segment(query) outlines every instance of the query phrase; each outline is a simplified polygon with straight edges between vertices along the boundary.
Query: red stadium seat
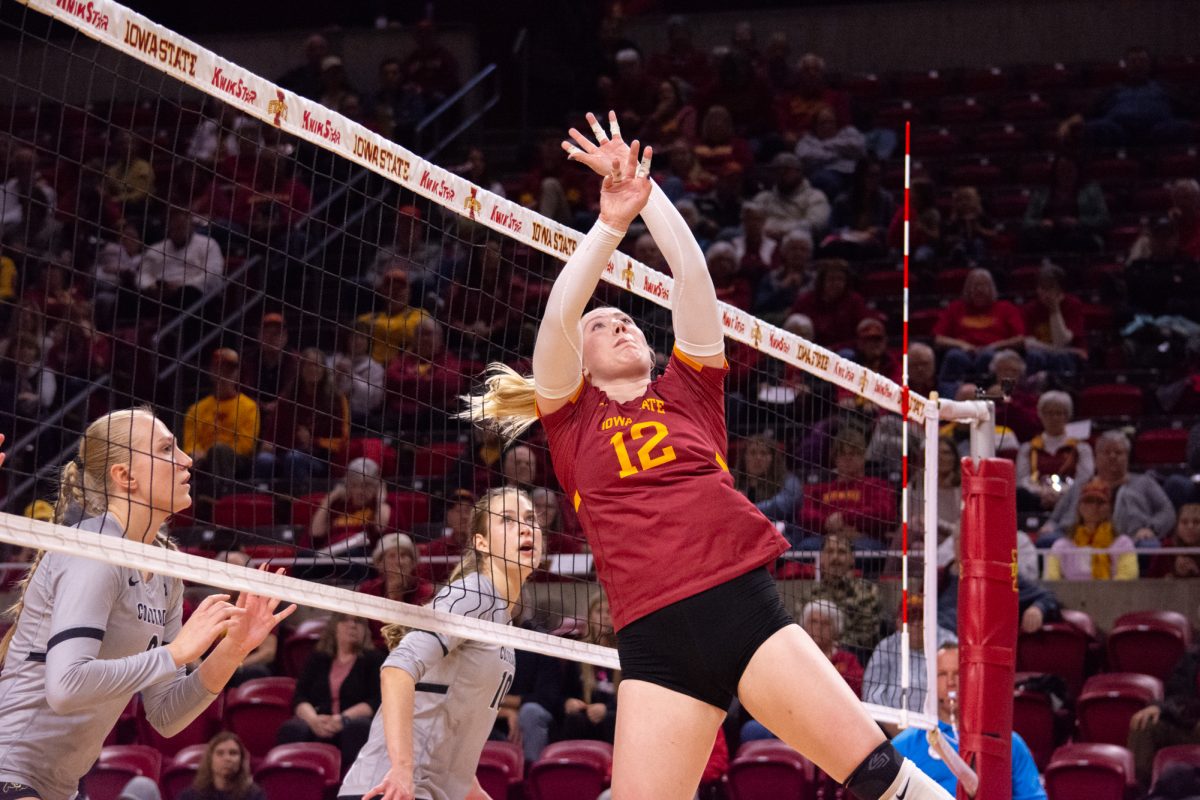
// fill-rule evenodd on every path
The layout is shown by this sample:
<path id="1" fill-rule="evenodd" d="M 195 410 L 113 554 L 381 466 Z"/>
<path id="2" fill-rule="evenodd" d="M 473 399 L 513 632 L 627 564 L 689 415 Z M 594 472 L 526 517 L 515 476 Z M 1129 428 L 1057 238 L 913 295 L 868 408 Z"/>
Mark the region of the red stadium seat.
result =
<path id="1" fill-rule="evenodd" d="M 1081 741 L 1120 744 L 1127 741 L 1130 720 L 1134 714 L 1151 703 L 1161 700 L 1163 696 L 1162 681 L 1152 676 L 1133 673 L 1107 673 L 1093 676 L 1086 681 L 1077 702 L 1077 739 Z"/>
<path id="2" fill-rule="evenodd" d="M 1019 733 L 1029 747 L 1039 771 L 1043 771 L 1048 763 L 1055 747 L 1055 724 L 1056 718 L 1051 699 L 1047 694 L 1018 687 L 1014 691 L 1013 722 L 1013 731 Z M 1031 673 L 1018 674 L 1018 680 L 1023 676 L 1031 675 Z"/>
<path id="3" fill-rule="evenodd" d="M 1042 268 L 1035 265 L 1026 265 L 1012 270 L 1007 277 L 1007 288 L 1009 292 L 1020 294 L 1031 294 L 1036 290 L 1040 273 Z"/>
<path id="4" fill-rule="evenodd" d="M 1141 466 L 1166 465 L 1177 465 L 1187 463 L 1187 449 L 1188 431 L 1183 428 L 1164 428 L 1141 431 L 1135 439 L 1133 450 L 1133 462 Z"/>
<path id="5" fill-rule="evenodd" d="M 607 787 L 611 779 L 612 756 L 611 746 L 604 742 L 584 740 L 568 740 L 555 743 L 547 747 L 529 770 L 526 787 L 533 800 L 572 800 L 595 797 Z"/>
<path id="6" fill-rule="evenodd" d="M 290 800 L 324 800 L 340 783 L 341 751 L 331 744 L 302 742 L 275 746 L 270 750 L 254 772 L 254 780 L 269 798 L 286 798 Z"/>
<path id="7" fill-rule="evenodd" d="M 947 298 L 958 298 L 962 293 L 965 282 L 971 270 L 967 269 L 947 269 L 939 272 L 934 279 L 934 290 L 940 296 Z"/>
<path id="8" fill-rule="evenodd" d="M 164 800 L 176 800 L 183 791 L 193 784 L 197 772 L 203 760 L 207 747 L 206 743 L 186 746 L 178 751 L 170 762 L 164 767 L 160 781 L 160 786 L 163 792 Z"/>
<path id="9" fill-rule="evenodd" d="M 262 493 L 243 493 L 224 496 L 217 500 L 213 508 L 213 523 L 218 526 L 237 529 L 273 526 L 275 516 L 275 501 L 273 495 Z"/>
<path id="10" fill-rule="evenodd" d="M 1091 743 L 1071 743 L 1058 748 L 1053 755 L 1045 771 L 1044 778 L 1049 800 L 1124 800 L 1135 784 L 1135 773 L 1132 753 L 1122 746 Z"/>
<path id="11" fill-rule="evenodd" d="M 405 531 L 411 531 L 414 526 L 426 524 L 430 519 L 429 496 L 425 493 L 408 491 L 410 492 L 393 492 L 387 495 L 387 501 L 391 507 L 391 515 L 390 527 Z"/>
<path id="12" fill-rule="evenodd" d="M 923 132 L 914 136 L 912 140 L 912 152 L 924 157 L 955 154 L 960 151 L 961 145 L 960 140 L 945 128 L 941 128 L 937 130 Z"/>
<path id="13" fill-rule="evenodd" d="M 476 776 L 484 791 L 494 800 L 505 800 L 524 777 L 524 754 L 520 745 L 506 741 L 487 741 L 479 759 Z"/>
<path id="14" fill-rule="evenodd" d="M 162 763 L 162 754 L 152 747 L 141 745 L 115 745 L 102 748 L 99 758 L 83 780 L 84 791 L 89 800 L 116 800 L 124 787 L 133 777 L 144 776 L 157 782 L 160 776 Z"/>
<path id="15" fill-rule="evenodd" d="M 962 84 L 965 91 L 978 94 L 1000 92 L 1008 88 L 1011 84 L 1011 76 L 1000 67 L 992 66 L 993 67 L 969 69 L 965 70 L 962 76 Z"/>
<path id="16" fill-rule="evenodd" d="M 1000 128 L 984 131 L 978 134 L 975 139 L 975 146 L 978 151 L 984 153 L 1020 151 L 1024 150 L 1029 146 L 1030 136 L 1009 123 Z"/>
<path id="17" fill-rule="evenodd" d="M 284 674 L 293 678 L 299 678 L 304 665 L 324 630 L 328 620 L 323 617 L 304 620 L 283 642 L 281 654 L 281 664 Z"/>
<path id="18" fill-rule="evenodd" d="M 918 71 L 901 73 L 896 77 L 897 93 L 901 96 L 911 98 L 929 98 L 938 97 L 946 93 L 948 86 L 945 78 L 937 69 L 925 71 Z"/>
<path id="19" fill-rule="evenodd" d="M 1109 665 L 1112 670 L 1151 675 L 1165 682 L 1191 643 L 1191 631 L 1187 619 L 1179 612 L 1164 610 L 1151 610 L 1124 614 L 1115 621 L 1107 639 Z"/>
<path id="20" fill-rule="evenodd" d="M 1178 764 L 1200 769 L 1200 745 L 1192 744 L 1188 745 L 1175 745 L 1162 748 L 1155 755 L 1152 768 L 1151 787 L 1156 784 L 1161 773 L 1170 766 Z"/>
<path id="21" fill-rule="evenodd" d="M 975 161 L 963 164 L 951 170 L 948 176 L 949 185 L 958 186 L 990 187 L 1001 183 L 1003 179 L 1003 171 L 987 158 L 983 157 Z"/>
<path id="22" fill-rule="evenodd" d="M 1119 225 L 1110 229 L 1107 235 L 1107 247 L 1109 251 L 1127 252 L 1136 240 L 1141 236 L 1143 231 L 1141 225 Z"/>
<path id="23" fill-rule="evenodd" d="M 1057 675 L 1065 680 L 1070 696 L 1076 696 L 1082 688 L 1087 657 L 1089 640 L 1085 633 L 1071 623 L 1045 623 L 1041 629 L 1033 633 L 1021 633 L 1018 638 L 1016 669 L 1022 672 L 1039 672 Z"/>
<path id="24" fill-rule="evenodd" d="M 223 709 L 223 695 L 220 695 L 211 703 L 182 731 L 170 737 L 164 737 L 152 726 L 146 717 L 144 707 L 140 709 L 137 719 L 138 737 L 139 743 L 153 747 L 158 750 L 166 757 L 173 756 L 185 747 L 204 744 L 221 729 Z"/>
<path id="25" fill-rule="evenodd" d="M 1029 185 L 1043 185 L 1049 183 L 1052 175 L 1054 158 L 1051 156 L 1025 158 L 1017 167 L 1017 179 L 1019 183 Z"/>
<path id="26" fill-rule="evenodd" d="M 903 286 L 903 272 L 898 270 L 886 269 L 869 273 L 862 278 L 860 287 L 863 295 L 868 299 L 890 299 L 902 296 Z"/>
<path id="27" fill-rule="evenodd" d="M 816 800 L 818 781 L 815 768 L 811 761 L 781 741 L 772 739 L 748 742 L 740 747 L 737 755 L 730 764 L 725 786 L 730 800 L 756 800 L 760 798 L 799 798 L 803 800 Z"/>
<path id="28" fill-rule="evenodd" d="M 311 519 L 326 496 L 325 491 L 303 495 L 294 499 L 291 506 L 291 525 L 298 528 L 307 529 L 311 523 Z"/>
<path id="29" fill-rule="evenodd" d="M 940 103 L 938 118 L 943 124 L 956 124 L 977 122 L 983 119 L 986 114 L 985 108 L 973 96 L 963 98 L 948 98 Z"/>
<path id="30" fill-rule="evenodd" d="M 1144 186 L 1134 191 L 1131 201 L 1131 209 L 1135 212 L 1142 214 L 1166 214 L 1173 205 L 1169 189 L 1165 185 L 1158 184 L 1150 186 Z"/>
<path id="31" fill-rule="evenodd" d="M 857 100 L 875 99 L 882 91 L 881 82 L 878 75 L 873 73 L 867 73 L 848 76 L 843 79 L 841 88 Z"/>
<path id="32" fill-rule="evenodd" d="M 134 695 L 121 713 L 116 724 L 105 739 L 102 745 L 106 746 L 137 743 L 137 722 L 140 706 L 140 695 Z"/>
<path id="33" fill-rule="evenodd" d="M 1124 187 L 1129 186 L 1138 180 L 1141 175 L 1141 167 L 1138 161 L 1128 158 L 1123 153 L 1111 158 L 1097 159 L 1089 164 L 1086 169 L 1086 174 L 1088 178 L 1097 182 L 1105 187 L 1116 186 Z"/>
<path id="34" fill-rule="evenodd" d="M 909 327 L 910 337 L 921 337 L 926 338 L 932 336 L 934 328 L 941 314 L 940 309 L 923 309 L 915 311 L 910 314 Z"/>
<path id="35" fill-rule="evenodd" d="M 1006 120 L 1019 120 L 1023 121 L 1045 119 L 1052 115 L 1053 109 L 1049 103 L 1037 93 L 1033 92 L 1025 96 L 1004 103 L 1000 109 L 1000 117 Z"/>
<path id="36" fill-rule="evenodd" d="M 442 477 L 448 475 L 456 462 L 462 455 L 466 446 L 460 442 L 442 442 L 432 444 L 418 449 L 414 455 L 413 478 L 429 478 Z"/>
<path id="37" fill-rule="evenodd" d="M 239 735 L 249 752 L 254 756 L 264 756 L 275 744 L 278 730 L 282 724 L 293 716 L 292 704 L 295 682 L 294 678 L 262 678 L 248 681 L 227 693 L 225 700 L 225 727 Z"/>
<path id="38" fill-rule="evenodd" d="M 1200 155 L 1194 146 L 1185 151 L 1166 154 L 1159 158 L 1156 167 L 1157 176 L 1163 178 L 1190 178 L 1200 173 Z"/>
<path id="39" fill-rule="evenodd" d="M 1025 212 L 1029 202 L 1030 193 L 1028 189 L 1022 188 L 1015 189 L 1001 189 L 991 195 L 987 201 L 988 208 L 996 218 L 1004 220 L 1013 220 L 1023 218 Z"/>
<path id="40" fill-rule="evenodd" d="M 1076 77 L 1074 69 L 1070 69 L 1060 62 L 1052 64 L 1036 65 L 1029 66 L 1026 70 L 1026 83 L 1030 88 L 1043 89 L 1061 87 L 1073 82 Z"/>
<path id="41" fill-rule="evenodd" d="M 1078 418 L 1083 419 L 1098 417 L 1129 416 L 1140 416 L 1144 409 L 1144 396 L 1141 388 L 1126 384 L 1102 384 L 1085 388 L 1080 394 L 1076 413 Z"/>

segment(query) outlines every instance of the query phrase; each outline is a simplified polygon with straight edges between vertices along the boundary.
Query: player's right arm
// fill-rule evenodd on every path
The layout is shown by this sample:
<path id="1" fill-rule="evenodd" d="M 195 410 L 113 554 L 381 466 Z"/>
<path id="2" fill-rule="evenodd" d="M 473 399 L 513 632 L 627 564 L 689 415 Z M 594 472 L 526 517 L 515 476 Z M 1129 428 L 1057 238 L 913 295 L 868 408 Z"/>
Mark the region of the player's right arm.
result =
<path id="1" fill-rule="evenodd" d="M 582 377 L 582 352 L 579 322 L 610 257 L 622 239 L 629 225 L 645 206 L 650 190 L 650 180 L 638 172 L 638 145 L 635 140 L 625 161 L 614 160 L 602 187 L 599 219 L 568 260 L 552 288 L 544 317 L 540 325 L 533 355 L 533 371 L 538 411 L 545 416 L 564 406 L 578 388 Z M 647 158 L 653 153 L 647 148 Z"/>
<path id="2" fill-rule="evenodd" d="M 381 796 L 379 800 L 413 800 L 413 724 L 416 680 L 412 674 L 401 668 L 389 668 L 385 665 L 381 672 L 381 704 L 386 745 L 390 766 L 381 782 L 365 794 L 363 800 Z"/>

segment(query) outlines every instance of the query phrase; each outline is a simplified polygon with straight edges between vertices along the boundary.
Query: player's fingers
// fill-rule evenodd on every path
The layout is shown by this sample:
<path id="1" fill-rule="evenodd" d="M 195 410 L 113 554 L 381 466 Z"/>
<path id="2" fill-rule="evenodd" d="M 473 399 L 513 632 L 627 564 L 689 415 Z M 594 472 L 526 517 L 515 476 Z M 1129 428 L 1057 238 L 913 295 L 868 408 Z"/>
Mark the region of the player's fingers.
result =
<path id="1" fill-rule="evenodd" d="M 616 112 L 614 110 L 610 110 L 608 116 L 610 133 L 613 140 L 618 141 L 622 141 L 621 130 L 617 118 Z"/>
<path id="2" fill-rule="evenodd" d="M 642 156 L 635 173 L 637 177 L 648 177 L 650 173 L 653 150 L 651 146 L 647 146 L 643 152 Z"/>
<path id="3" fill-rule="evenodd" d="M 273 617 L 276 623 L 282 622 L 282 621 L 290 616 L 296 611 L 298 607 L 296 604 L 292 604 L 287 608 L 273 615 Z"/>
<path id="4" fill-rule="evenodd" d="M 596 145 L 589 140 L 586 136 L 573 127 L 569 129 L 568 134 L 585 153 L 591 153 L 598 149 Z"/>
<path id="5" fill-rule="evenodd" d="M 623 177 L 623 166 L 620 159 L 616 158 L 612 158 L 610 165 L 610 174 L 613 178 L 615 183 L 619 183 Z"/>
<path id="6" fill-rule="evenodd" d="M 207 614 L 214 608 L 226 603 L 231 596 L 227 594 L 213 594 L 204 598 L 197 607 L 193 615 L 203 614 Z"/>
<path id="7" fill-rule="evenodd" d="M 586 117 L 598 144 L 602 145 L 609 140 L 609 137 L 593 113 L 587 112 Z"/>
<path id="8" fill-rule="evenodd" d="M 578 160 L 578 157 L 584 155 L 584 151 L 572 143 L 566 141 L 562 141 L 561 146 L 565 153 L 567 154 L 568 160 Z"/>
<path id="9" fill-rule="evenodd" d="M 623 168 L 625 174 L 631 176 L 635 176 L 638 163 L 638 157 L 640 145 L 639 140 L 635 139 L 630 145 L 629 151 L 626 155 L 626 162 Z"/>

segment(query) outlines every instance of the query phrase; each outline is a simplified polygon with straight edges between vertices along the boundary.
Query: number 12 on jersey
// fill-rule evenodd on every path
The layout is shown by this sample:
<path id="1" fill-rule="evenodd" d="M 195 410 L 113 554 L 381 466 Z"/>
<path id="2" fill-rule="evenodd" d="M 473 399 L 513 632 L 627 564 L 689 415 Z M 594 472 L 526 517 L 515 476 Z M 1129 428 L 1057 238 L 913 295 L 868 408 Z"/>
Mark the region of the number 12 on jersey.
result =
<path id="1" fill-rule="evenodd" d="M 654 454 L 654 450 L 665 439 L 669 432 L 666 425 L 656 420 L 634 424 L 629 431 L 629 437 L 632 442 L 637 442 L 649 435 L 649 439 L 636 450 L 641 472 L 670 462 L 676 459 L 675 449 L 669 445 L 663 446 L 658 454 Z M 614 447 L 621 469 L 618 476 L 623 479 L 639 472 L 639 468 L 634 466 L 625 443 L 625 432 L 618 432 L 611 437 L 610 442 Z"/>

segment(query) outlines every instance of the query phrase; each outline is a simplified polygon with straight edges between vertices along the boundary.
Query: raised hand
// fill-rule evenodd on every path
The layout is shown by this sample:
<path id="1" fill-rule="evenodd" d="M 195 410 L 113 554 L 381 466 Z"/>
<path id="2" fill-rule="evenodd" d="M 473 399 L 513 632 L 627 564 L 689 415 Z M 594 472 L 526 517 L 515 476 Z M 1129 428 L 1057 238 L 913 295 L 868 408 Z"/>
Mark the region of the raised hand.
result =
<path id="1" fill-rule="evenodd" d="M 628 154 L 630 146 L 623 141 L 615 111 L 609 111 L 609 122 L 611 137 L 606 134 L 594 114 L 588 111 L 586 118 L 597 141 L 594 143 L 574 127 L 567 132 L 576 144 L 564 140 L 560 145 L 568 155 L 568 160 L 579 162 L 589 167 L 597 174 L 602 176 L 609 175 L 613 158 L 624 160 Z"/>
<path id="2" fill-rule="evenodd" d="M 234 618 L 245 615 L 245 609 L 228 604 L 229 594 L 212 594 L 203 600 L 189 619 L 182 627 L 174 640 L 165 646 L 171 654 L 177 667 L 191 662 L 203 655 L 217 638 L 229 630 Z"/>
<path id="3" fill-rule="evenodd" d="M 631 145 L 625 159 L 611 158 L 609 171 L 605 176 L 601 191 L 599 219 L 605 224 L 622 231 L 639 215 L 649 199 L 652 187 L 648 175 L 652 149 L 647 147 L 642 162 L 638 160 L 639 144 L 636 139 Z"/>
<path id="4" fill-rule="evenodd" d="M 258 647 L 278 624 L 292 614 L 298 608 L 293 604 L 276 614 L 276 610 L 281 601 L 242 591 L 237 600 L 236 607 L 243 610 L 243 614 L 232 619 L 227 632 L 227 639 L 244 653 L 248 654 Z M 258 569 L 264 572 L 268 571 L 268 564 L 262 564 Z M 283 574 L 284 570 L 280 568 L 276 574 Z"/>

